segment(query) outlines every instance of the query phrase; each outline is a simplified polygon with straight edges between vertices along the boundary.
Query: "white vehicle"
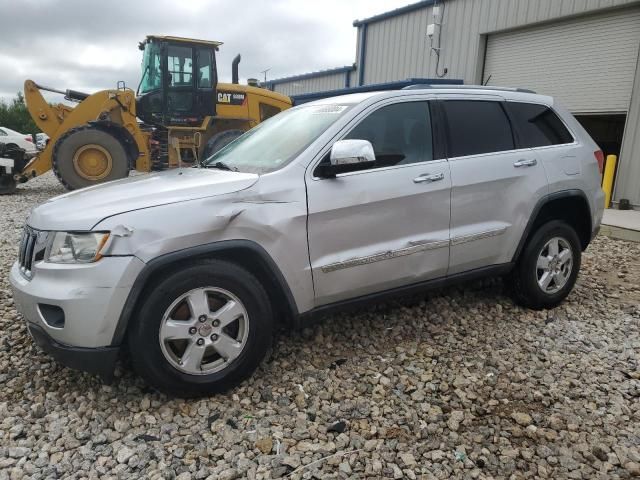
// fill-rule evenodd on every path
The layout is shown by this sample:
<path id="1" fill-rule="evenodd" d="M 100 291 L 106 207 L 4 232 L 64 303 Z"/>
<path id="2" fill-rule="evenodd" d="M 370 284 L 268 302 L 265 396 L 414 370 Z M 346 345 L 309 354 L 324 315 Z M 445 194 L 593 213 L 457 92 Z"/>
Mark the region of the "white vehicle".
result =
<path id="1" fill-rule="evenodd" d="M 600 227 L 604 202 L 600 182 L 603 153 L 571 114 L 550 97 L 515 90 L 483 88 L 418 88 L 410 90 L 362 93 L 320 100 L 284 111 L 252 129 L 204 161 L 199 168 L 184 168 L 96 185 L 52 199 L 31 211 L 10 277 L 16 304 L 37 344 L 64 364 L 110 377 L 119 350 L 128 349 L 135 369 L 154 387 L 174 395 L 191 396 L 224 391 L 251 375 L 267 353 L 275 327 L 296 328 L 304 325 L 317 314 L 388 295 L 441 286 L 489 275 L 507 276 L 517 302 L 533 309 L 554 308 L 571 292 L 579 272 L 582 254 Z"/>
<path id="2" fill-rule="evenodd" d="M 28 156 L 34 156 L 37 150 L 31 135 L 18 132 L 5 127 L 0 127 L 0 143 L 3 143 L 8 146 L 15 145 L 25 150 Z"/>

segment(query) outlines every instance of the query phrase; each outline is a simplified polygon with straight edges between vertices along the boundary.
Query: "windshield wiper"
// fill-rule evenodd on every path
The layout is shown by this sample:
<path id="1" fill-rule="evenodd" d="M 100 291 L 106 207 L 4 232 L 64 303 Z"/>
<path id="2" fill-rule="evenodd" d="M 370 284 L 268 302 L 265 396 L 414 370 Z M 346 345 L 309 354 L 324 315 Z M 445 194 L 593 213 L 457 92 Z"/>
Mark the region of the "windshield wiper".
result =
<path id="1" fill-rule="evenodd" d="M 216 168 L 221 170 L 230 171 L 238 171 L 237 168 L 233 168 L 221 161 L 211 164 L 204 164 L 205 168 Z"/>

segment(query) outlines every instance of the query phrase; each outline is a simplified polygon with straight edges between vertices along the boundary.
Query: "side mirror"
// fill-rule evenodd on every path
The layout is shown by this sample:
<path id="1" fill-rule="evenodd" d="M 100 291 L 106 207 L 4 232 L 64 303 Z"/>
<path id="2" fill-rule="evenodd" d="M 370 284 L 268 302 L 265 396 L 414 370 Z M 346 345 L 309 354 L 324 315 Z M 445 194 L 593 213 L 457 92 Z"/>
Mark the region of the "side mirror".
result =
<path id="1" fill-rule="evenodd" d="M 368 162 L 374 162 L 376 160 L 372 144 L 367 140 L 352 139 L 354 140 L 341 140 L 334 143 L 331 149 L 330 156 L 330 162 L 332 166 L 345 165 L 350 165 Z"/>
<path id="2" fill-rule="evenodd" d="M 317 168 L 315 174 L 322 178 L 334 178 L 336 174 L 368 168 L 372 166 L 376 159 L 372 144 L 367 140 L 351 139 L 349 140 L 341 140 L 334 143 L 331 149 L 329 157 L 329 163 L 321 163 Z"/>

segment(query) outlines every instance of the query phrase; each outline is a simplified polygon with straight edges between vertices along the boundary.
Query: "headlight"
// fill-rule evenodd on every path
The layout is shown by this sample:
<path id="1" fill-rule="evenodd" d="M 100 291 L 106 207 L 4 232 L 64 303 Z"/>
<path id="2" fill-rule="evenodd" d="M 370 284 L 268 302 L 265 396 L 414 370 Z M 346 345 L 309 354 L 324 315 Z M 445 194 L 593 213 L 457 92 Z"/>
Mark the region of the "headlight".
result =
<path id="1" fill-rule="evenodd" d="M 103 256 L 99 252 L 109 238 L 109 233 L 101 232 L 78 233 L 60 232 L 55 232 L 45 261 L 53 263 L 91 263 L 97 261 Z"/>

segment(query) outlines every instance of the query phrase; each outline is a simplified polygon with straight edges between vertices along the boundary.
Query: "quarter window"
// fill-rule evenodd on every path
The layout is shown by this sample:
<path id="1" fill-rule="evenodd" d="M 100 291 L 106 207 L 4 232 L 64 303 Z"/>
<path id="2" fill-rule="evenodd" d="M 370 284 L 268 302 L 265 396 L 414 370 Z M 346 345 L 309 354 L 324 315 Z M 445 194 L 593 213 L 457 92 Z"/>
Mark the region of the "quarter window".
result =
<path id="1" fill-rule="evenodd" d="M 573 142 L 573 137 L 555 113 L 548 107 L 544 105 L 515 102 L 507 102 L 506 106 L 515 124 L 519 139 L 520 146 L 529 148 L 569 143 Z"/>
<path id="2" fill-rule="evenodd" d="M 449 157 L 455 157 L 481 154 L 511 150 L 515 148 L 512 131 L 507 117 L 500 103 L 496 101 L 455 100 L 445 100 L 443 105 L 448 127 L 448 147 Z"/>
<path id="3" fill-rule="evenodd" d="M 355 139 L 368 140 L 372 144 L 376 158 L 375 167 L 380 167 L 414 163 L 428 161 L 433 159 L 432 132 L 428 102 L 406 102 L 383 107 L 370 114 L 344 138 L 349 139 Z"/>

